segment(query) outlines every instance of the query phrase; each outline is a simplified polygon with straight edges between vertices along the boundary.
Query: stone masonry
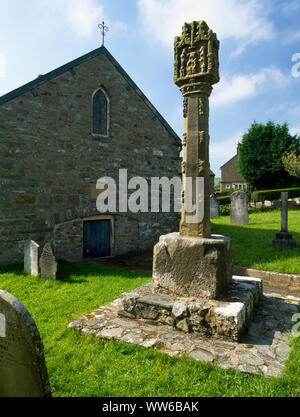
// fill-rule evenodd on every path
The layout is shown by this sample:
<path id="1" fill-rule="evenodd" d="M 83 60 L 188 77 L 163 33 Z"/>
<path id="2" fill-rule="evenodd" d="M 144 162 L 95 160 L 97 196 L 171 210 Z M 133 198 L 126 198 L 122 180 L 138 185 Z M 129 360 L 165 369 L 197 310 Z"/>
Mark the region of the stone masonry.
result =
<path id="1" fill-rule="evenodd" d="M 195 360 L 209 363 L 225 369 L 232 368 L 242 372 L 258 374 L 262 373 L 267 376 L 280 376 L 284 372 L 285 362 L 289 357 L 290 351 L 291 329 L 294 323 L 292 319 L 294 314 L 298 311 L 299 298 L 292 296 L 282 296 L 276 293 L 265 293 L 261 303 L 256 310 L 248 327 L 248 332 L 237 340 L 222 339 L 220 336 L 207 338 L 203 333 L 191 333 L 184 331 L 184 326 L 174 329 L 173 323 L 161 325 L 158 321 L 143 318 L 135 319 L 131 317 L 118 317 L 117 313 L 124 303 L 121 298 L 97 309 L 91 313 L 81 317 L 69 324 L 69 328 L 79 331 L 85 336 L 92 336 L 103 339 L 113 339 L 123 342 L 142 346 L 146 348 L 152 347 L 171 356 L 190 357 Z M 178 315 L 184 316 L 184 310 L 174 309 Z M 147 292 L 147 285 L 134 291 Z M 127 293 L 122 295 L 123 299 L 128 297 Z"/>
<path id="2" fill-rule="evenodd" d="M 34 240 L 42 247 L 48 241 L 54 243 L 55 255 L 58 260 L 78 261 L 82 259 L 82 233 L 83 221 L 92 218 L 101 220 L 102 216 L 96 209 L 96 196 L 94 192 L 96 181 L 103 176 L 110 176 L 118 182 L 119 168 L 128 169 L 128 180 L 134 176 L 141 176 L 149 180 L 151 176 L 172 178 L 178 176 L 178 167 L 180 140 L 170 127 L 111 55 L 105 47 L 101 47 L 1 97 L 0 130 L 0 264 L 22 262 L 24 243 L 30 239 Z M 129 251 L 150 248 L 161 234 L 173 231 L 177 226 L 177 213 L 111 213 L 114 235 L 112 241 L 112 256 Z M 109 122 L 110 128 L 108 137 L 93 135 L 91 131 L 92 123 L 92 95 L 101 86 L 108 94 L 110 107 Z"/>
<path id="3" fill-rule="evenodd" d="M 211 84 L 218 82 L 218 53 L 219 43 L 215 35 L 204 21 L 184 24 L 181 37 L 175 37 L 175 82 L 180 88 L 184 96 L 183 111 L 185 120 L 184 125 L 182 174 L 183 179 L 182 206 L 180 231 L 161 236 L 153 251 L 153 280 L 146 293 L 142 295 L 138 289 L 122 299 L 122 308 L 117 312 L 120 316 L 133 319 L 150 319 L 155 323 L 170 326 L 174 329 L 189 333 L 199 333 L 208 337 L 226 337 L 231 340 L 238 340 L 245 331 L 255 308 L 259 305 L 262 295 L 262 283 L 260 279 L 240 277 L 232 278 L 234 253 L 231 238 L 210 233 L 210 211 L 208 135 L 209 107 L 208 97 L 212 89 Z M 195 208 L 184 206 L 188 194 Z M 186 187 L 188 177 L 193 181 L 192 192 Z M 204 185 L 200 190 L 196 184 L 199 178 Z M 200 216 L 194 215 L 193 211 L 203 212 Z"/>
<path id="4" fill-rule="evenodd" d="M 194 22 L 183 24 L 181 36 L 175 37 L 174 48 L 174 82 L 179 87 L 183 97 L 183 115 L 184 121 L 182 173 L 182 207 L 179 234 L 171 233 L 161 237 L 159 243 L 154 247 L 153 268 L 154 289 L 159 292 L 161 288 L 178 295 L 195 296 L 211 299 L 217 299 L 231 282 L 232 278 L 233 256 L 232 243 L 230 238 L 218 235 L 211 235 L 210 214 L 210 196 L 209 177 L 210 173 L 209 154 L 209 99 L 212 89 L 212 85 L 219 81 L 219 42 L 216 35 L 207 25 L 204 21 Z"/>

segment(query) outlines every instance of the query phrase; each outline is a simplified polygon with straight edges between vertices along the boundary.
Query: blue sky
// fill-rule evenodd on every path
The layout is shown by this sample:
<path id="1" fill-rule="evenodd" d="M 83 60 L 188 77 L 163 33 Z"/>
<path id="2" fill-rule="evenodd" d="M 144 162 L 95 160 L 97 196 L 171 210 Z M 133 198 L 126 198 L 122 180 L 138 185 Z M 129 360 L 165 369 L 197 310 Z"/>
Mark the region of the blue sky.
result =
<path id="1" fill-rule="evenodd" d="M 182 96 L 173 82 L 173 37 L 181 34 L 181 27 L 185 21 L 204 20 L 216 32 L 220 42 L 220 82 L 215 86 L 210 99 L 210 161 L 212 170 L 219 176 L 219 167 L 235 154 L 236 145 L 253 121 L 266 123 L 269 119 L 279 123 L 287 122 L 292 134 L 300 134 L 300 0 L 95 0 L 1 0 L 0 6 L 0 95 L 1 95 L 90 51 L 101 45 L 101 34 L 97 26 L 103 19 L 109 28 L 105 41 L 106 47 L 181 138 L 183 125 L 182 114 Z"/>

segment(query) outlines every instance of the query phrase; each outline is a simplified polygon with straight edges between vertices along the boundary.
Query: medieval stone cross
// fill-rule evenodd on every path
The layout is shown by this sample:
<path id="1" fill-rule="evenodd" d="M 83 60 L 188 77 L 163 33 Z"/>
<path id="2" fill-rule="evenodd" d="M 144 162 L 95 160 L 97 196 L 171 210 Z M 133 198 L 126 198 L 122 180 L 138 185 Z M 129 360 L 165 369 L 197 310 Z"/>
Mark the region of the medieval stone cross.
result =
<path id="1" fill-rule="evenodd" d="M 109 30 L 107 26 L 106 27 L 103 20 L 102 24 L 98 24 L 99 29 L 102 31 L 102 46 L 104 46 L 104 42 L 105 32 L 107 32 Z"/>
<path id="2" fill-rule="evenodd" d="M 193 223 L 189 222 L 184 203 L 182 204 L 182 213 L 180 227 L 180 235 L 206 238 L 211 235 L 210 222 L 210 202 L 209 179 L 210 170 L 209 159 L 209 103 L 208 99 L 212 90 L 212 85 L 219 81 L 219 63 L 218 58 L 219 42 L 215 34 L 204 21 L 194 22 L 189 24 L 185 23 L 182 30 L 182 37 L 175 37 L 174 50 L 175 54 L 174 77 L 174 82 L 180 89 L 183 95 L 183 110 L 184 122 L 182 176 L 183 180 L 182 203 L 185 197 L 185 177 L 192 178 L 192 191 L 193 205 L 197 203 L 197 196 L 196 178 L 202 177 L 204 184 L 204 195 L 200 196 L 204 205 L 204 214 L 203 219 Z"/>
<path id="3" fill-rule="evenodd" d="M 209 151 L 209 96 L 212 90 L 212 85 L 219 81 L 219 63 L 218 58 L 219 42 L 215 34 L 204 21 L 194 22 L 183 25 L 182 35 L 175 37 L 174 48 L 175 55 L 174 76 L 174 82 L 180 89 L 183 96 L 183 115 L 184 119 L 183 148 L 182 177 L 183 181 L 182 192 L 182 205 L 180 231 L 161 236 L 154 248 L 153 257 L 153 280 L 155 292 L 167 291 L 178 296 L 217 299 L 232 282 L 233 254 L 231 238 L 224 236 L 211 234 L 210 221 L 210 180 Z"/>

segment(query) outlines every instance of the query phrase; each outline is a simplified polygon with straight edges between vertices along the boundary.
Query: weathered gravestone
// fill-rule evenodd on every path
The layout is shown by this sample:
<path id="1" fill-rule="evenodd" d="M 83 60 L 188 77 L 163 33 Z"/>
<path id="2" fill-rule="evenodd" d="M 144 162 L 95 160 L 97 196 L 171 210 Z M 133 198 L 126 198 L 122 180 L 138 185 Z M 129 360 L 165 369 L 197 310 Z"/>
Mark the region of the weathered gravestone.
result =
<path id="1" fill-rule="evenodd" d="M 214 194 L 211 194 L 210 199 L 210 218 L 218 218 L 219 216 L 219 203 L 217 199 Z"/>
<path id="2" fill-rule="evenodd" d="M 41 277 L 47 279 L 51 279 L 55 280 L 56 278 L 57 267 L 57 263 L 53 254 L 52 248 L 50 243 L 46 243 L 44 247 L 39 261 L 41 272 Z"/>
<path id="3" fill-rule="evenodd" d="M 292 239 L 292 233 L 288 232 L 288 192 L 282 192 L 281 195 L 281 232 L 276 233 L 276 238 L 272 240 L 272 247 L 275 249 L 295 249 L 296 247 L 296 241 Z"/>
<path id="4" fill-rule="evenodd" d="M 247 225 L 249 223 L 248 212 L 248 201 L 249 199 L 247 194 L 243 191 L 237 191 L 231 194 L 231 202 L 230 223 L 233 224 L 243 224 Z"/>
<path id="5" fill-rule="evenodd" d="M 39 245 L 35 242 L 31 240 L 27 242 L 26 243 L 24 247 L 24 270 L 25 274 L 33 276 L 37 276 L 38 274 L 38 251 Z"/>
<path id="6" fill-rule="evenodd" d="M 33 319 L 25 307 L 12 295 L 0 289 L 0 397 L 51 397 L 51 392 L 47 370 L 45 363 L 43 347 L 38 330 Z"/>

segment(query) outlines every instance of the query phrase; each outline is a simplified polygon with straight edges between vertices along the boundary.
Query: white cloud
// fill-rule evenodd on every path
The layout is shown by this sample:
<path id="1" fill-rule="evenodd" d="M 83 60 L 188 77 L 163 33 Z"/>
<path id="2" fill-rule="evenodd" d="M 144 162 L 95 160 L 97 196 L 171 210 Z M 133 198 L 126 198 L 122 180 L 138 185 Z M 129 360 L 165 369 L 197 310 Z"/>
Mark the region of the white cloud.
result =
<path id="1" fill-rule="evenodd" d="M 300 123 L 297 125 L 295 125 L 290 128 L 289 131 L 291 135 L 299 135 L 300 137 Z"/>
<path id="2" fill-rule="evenodd" d="M 224 76 L 221 79 L 220 83 L 214 87 L 214 91 L 211 98 L 211 104 L 214 106 L 220 106 L 229 105 L 241 100 L 251 98 L 261 93 L 273 88 L 285 88 L 290 82 L 290 78 L 286 76 L 277 68 L 272 66 L 272 67 L 262 69 L 258 72 L 254 74 L 244 75 L 236 75 L 229 79 Z"/>
<path id="3" fill-rule="evenodd" d="M 218 38 L 222 40 L 230 38 L 236 40 L 238 44 L 237 54 L 241 52 L 247 44 L 255 43 L 259 41 L 272 39 L 274 35 L 274 31 L 272 23 L 267 18 L 267 9 L 261 0 L 183 0 L 138 0 L 138 6 L 139 14 L 145 35 L 152 41 L 155 40 L 165 46 L 169 47 L 173 44 L 174 36 L 181 34 L 181 28 L 184 22 L 190 22 L 194 20 L 205 20 L 208 25 L 217 33 Z"/>
<path id="4" fill-rule="evenodd" d="M 296 42 L 298 42 L 300 39 L 300 30 L 289 30 L 283 33 L 283 42 L 286 44 L 290 44 Z"/>
<path id="5" fill-rule="evenodd" d="M 129 31 L 127 24 L 121 21 L 111 21 L 104 11 L 104 8 L 98 0 L 40 0 L 50 9 L 55 12 L 55 16 L 58 13 L 65 18 L 70 25 L 78 37 L 90 37 L 94 32 L 94 34 L 98 32 L 100 41 L 102 38 L 102 32 L 98 28 L 98 24 L 102 23 L 102 21 L 105 21 L 105 26 L 107 26 L 111 32 L 111 36 L 127 36 Z"/>
<path id="6" fill-rule="evenodd" d="M 289 109 L 288 114 L 289 112 L 289 115 L 297 117 L 299 120 L 300 118 L 300 104 L 297 104 L 295 105 Z"/>
<path id="7" fill-rule="evenodd" d="M 6 56 L 4 54 L 0 53 L 0 78 L 2 78 L 6 77 Z"/>
<path id="8" fill-rule="evenodd" d="M 53 9 L 57 12 L 64 16 L 68 21 L 76 34 L 81 37 L 89 37 L 101 21 L 104 20 L 104 14 L 103 7 L 95 0 L 43 0 L 44 4 Z"/>
<path id="9" fill-rule="evenodd" d="M 95 27 L 97 23 L 100 23 L 100 19 L 103 18 L 103 8 L 97 4 L 94 0 L 68 0 L 67 2 L 68 4 L 66 10 L 67 16 L 75 30 L 82 36 L 90 36 Z"/>
<path id="10" fill-rule="evenodd" d="M 220 175 L 219 168 L 231 158 L 236 154 L 236 149 L 238 142 L 240 142 L 245 132 L 241 131 L 236 131 L 232 136 L 221 141 L 216 143 L 211 140 L 210 147 L 210 157 L 209 155 L 211 168 L 214 172 L 217 178 Z"/>

